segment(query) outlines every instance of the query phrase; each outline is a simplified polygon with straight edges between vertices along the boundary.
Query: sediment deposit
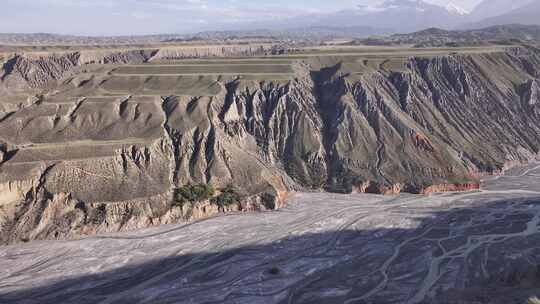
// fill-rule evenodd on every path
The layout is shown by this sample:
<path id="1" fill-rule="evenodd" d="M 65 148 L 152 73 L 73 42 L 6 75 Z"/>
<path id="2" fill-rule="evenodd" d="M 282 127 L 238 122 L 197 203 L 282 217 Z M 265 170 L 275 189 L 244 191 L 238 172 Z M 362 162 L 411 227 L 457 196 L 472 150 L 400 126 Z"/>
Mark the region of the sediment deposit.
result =
<path id="1" fill-rule="evenodd" d="M 529 297 L 538 295 L 540 276 L 540 223 L 539 192 L 540 165 L 534 164 L 529 167 L 513 171 L 502 177 L 485 180 L 481 191 L 462 193 L 441 193 L 423 196 L 404 194 L 389 196 L 361 194 L 297 193 L 289 200 L 289 204 L 280 211 L 222 216 L 187 224 L 168 225 L 136 232 L 96 236 L 74 241 L 49 241 L 0 247 L 0 302 L 4 304 L 49 303 L 237 303 L 294 304 L 313 303 L 338 304 L 349 303 L 406 304 L 425 303 L 487 303 L 494 304 L 525 303 Z"/>

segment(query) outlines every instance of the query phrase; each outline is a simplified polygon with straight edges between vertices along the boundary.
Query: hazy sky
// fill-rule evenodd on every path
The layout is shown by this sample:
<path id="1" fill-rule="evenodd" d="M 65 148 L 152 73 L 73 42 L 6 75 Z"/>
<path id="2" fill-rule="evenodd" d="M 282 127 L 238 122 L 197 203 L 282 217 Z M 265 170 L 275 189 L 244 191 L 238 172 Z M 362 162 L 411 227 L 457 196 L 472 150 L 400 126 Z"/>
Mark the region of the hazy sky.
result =
<path id="1" fill-rule="evenodd" d="M 210 29 L 217 29 L 221 26 L 228 25 L 233 27 L 235 23 L 286 18 L 304 14 L 333 11 L 353 7 L 359 4 L 373 4 L 379 1 L 367 0 L 0 0 L 3 4 L 0 13 L 0 32 L 46 32 L 67 34 L 94 35 L 141 34 L 162 33 L 182 33 Z M 480 0 L 425 0 L 429 2 L 444 4 L 451 2 L 470 11 Z"/>

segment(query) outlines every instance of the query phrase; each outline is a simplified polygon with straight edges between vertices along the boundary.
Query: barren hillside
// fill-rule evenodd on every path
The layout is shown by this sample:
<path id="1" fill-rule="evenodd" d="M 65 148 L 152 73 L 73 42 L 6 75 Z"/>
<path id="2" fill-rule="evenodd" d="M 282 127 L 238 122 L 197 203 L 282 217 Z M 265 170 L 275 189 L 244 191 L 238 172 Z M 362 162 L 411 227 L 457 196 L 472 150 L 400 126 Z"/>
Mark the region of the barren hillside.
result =
<path id="1" fill-rule="evenodd" d="M 86 234 L 126 230 L 205 217 L 222 212 L 276 209 L 282 207 L 289 192 L 300 190 L 383 193 L 420 193 L 476 189 L 481 175 L 500 173 L 508 167 L 535 159 L 540 148 L 539 95 L 540 50 L 530 47 L 496 47 L 449 49 L 365 48 L 320 48 L 276 57 L 276 48 L 271 45 L 235 46 L 53 52 L 6 54 L 0 76 L 0 236 L 3 243 L 40 239 L 65 238 Z M 200 184 L 216 189 L 210 196 L 186 200 L 182 197 L 191 186 Z"/>

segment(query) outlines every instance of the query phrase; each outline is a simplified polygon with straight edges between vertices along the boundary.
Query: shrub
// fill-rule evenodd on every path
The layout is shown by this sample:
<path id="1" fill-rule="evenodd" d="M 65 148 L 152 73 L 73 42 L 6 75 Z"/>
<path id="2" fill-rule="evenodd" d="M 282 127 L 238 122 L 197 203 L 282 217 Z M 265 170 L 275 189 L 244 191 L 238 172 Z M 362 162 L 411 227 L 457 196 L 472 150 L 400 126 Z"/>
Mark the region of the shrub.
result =
<path id="1" fill-rule="evenodd" d="M 196 202 L 203 201 L 209 199 L 215 195 L 215 191 L 211 185 L 205 184 L 201 184 L 193 185 L 189 184 L 175 190 L 174 197 L 175 202 L 181 204 L 181 205 L 187 202 Z"/>
<path id="2" fill-rule="evenodd" d="M 268 272 L 272 275 L 279 275 L 281 271 L 280 270 L 277 266 L 272 266 L 274 267 L 270 268 Z"/>
<path id="3" fill-rule="evenodd" d="M 106 217 L 106 213 L 107 213 L 105 204 L 101 204 L 96 208 L 94 209 L 90 218 L 91 223 L 95 225 L 99 225 L 105 221 Z"/>
<path id="4" fill-rule="evenodd" d="M 233 186 L 230 185 L 223 189 L 222 188 L 220 194 L 212 200 L 212 202 L 222 208 L 228 206 L 240 203 L 241 197 L 240 195 Z"/>

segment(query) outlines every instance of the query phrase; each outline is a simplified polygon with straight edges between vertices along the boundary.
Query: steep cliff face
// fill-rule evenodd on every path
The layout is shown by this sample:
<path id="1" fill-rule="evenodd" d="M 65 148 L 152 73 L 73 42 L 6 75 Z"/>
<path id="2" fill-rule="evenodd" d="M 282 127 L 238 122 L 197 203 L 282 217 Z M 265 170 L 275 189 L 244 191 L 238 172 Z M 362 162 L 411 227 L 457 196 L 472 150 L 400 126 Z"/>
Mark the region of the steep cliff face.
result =
<path id="1" fill-rule="evenodd" d="M 309 75 L 309 71 L 307 66 L 299 64 L 296 68 L 299 77 L 295 80 L 284 84 L 267 82 L 256 83 L 239 81 L 232 82 L 227 85 L 228 94 L 225 98 L 219 115 L 222 127 L 228 137 L 240 139 L 245 151 L 253 150 L 264 163 L 276 168 L 301 185 L 318 189 L 324 185 L 326 178 L 325 150 L 323 145 L 322 120 L 318 112 L 318 105 L 317 100 L 313 93 L 314 84 Z"/>
<path id="2" fill-rule="evenodd" d="M 338 66 L 321 70 L 319 96 L 328 130 L 327 153 L 331 155 L 329 168 L 333 169 L 329 186 L 341 187 L 370 181 L 371 185 L 360 187 L 366 189 L 372 188 L 374 181 L 378 189 L 393 185 L 390 189 L 420 192 L 427 186 L 446 183 L 450 181 L 466 183 L 485 173 L 498 173 L 508 165 L 526 161 L 536 157 L 539 147 L 539 131 L 534 112 L 535 88 L 539 59 L 537 52 L 520 49 L 507 52 L 466 56 L 447 56 L 432 58 L 412 58 L 406 61 L 405 69 L 398 71 L 380 71 L 353 75 Z M 524 93 L 518 89 L 523 85 L 528 88 Z M 527 103 L 519 103 L 524 98 Z"/>
<path id="3" fill-rule="evenodd" d="M 538 81 L 540 58 L 538 50 L 521 48 L 495 53 L 406 58 L 390 69 L 384 60 L 377 65 L 362 59 L 331 57 L 297 60 L 291 65 L 295 76 L 290 80 L 255 79 L 235 77 L 198 78 L 199 83 L 207 81 L 212 88 L 203 94 L 119 96 L 108 91 L 116 76 L 106 69 L 87 77 L 72 69 L 81 58 L 59 60 L 45 77 L 62 79 L 54 89 L 46 88 L 31 102 L 12 107 L 0 121 L 0 177 L 0 240 L 5 243 L 23 240 L 71 237 L 82 234 L 126 230 L 164 223 L 201 218 L 223 212 L 273 209 L 281 207 L 289 191 L 307 189 L 347 192 L 396 193 L 403 192 L 420 193 L 477 189 L 480 175 L 498 173 L 508 167 L 535 158 L 540 148 L 540 124 L 538 120 Z M 174 189 L 197 183 L 213 185 L 217 189 L 234 184 L 243 200 L 222 207 L 208 200 L 180 205 L 173 204 Z M 30 81 L 42 65 L 28 62 L 28 67 L 16 73 L 5 70 L 4 85 L 21 77 L 25 79 L 25 91 L 42 84 L 38 81 Z M 145 92 L 146 88 L 138 88 L 158 79 L 169 87 L 163 76 L 152 76 L 140 82 L 134 78 L 129 90 Z"/>

